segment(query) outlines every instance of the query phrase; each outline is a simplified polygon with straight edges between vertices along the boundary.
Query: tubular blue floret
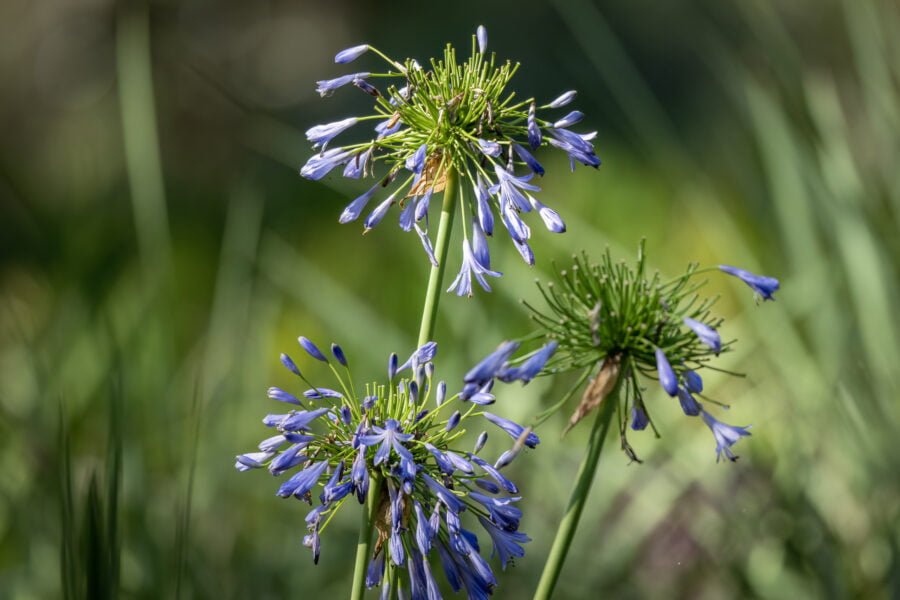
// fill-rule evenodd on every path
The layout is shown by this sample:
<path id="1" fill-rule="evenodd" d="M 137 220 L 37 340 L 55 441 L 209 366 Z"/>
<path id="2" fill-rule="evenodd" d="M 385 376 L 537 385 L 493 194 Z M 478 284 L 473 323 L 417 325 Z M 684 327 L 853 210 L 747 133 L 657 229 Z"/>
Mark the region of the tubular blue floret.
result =
<path id="1" fill-rule="evenodd" d="M 688 370 L 684 372 L 684 383 L 687 390 L 693 393 L 701 393 L 703 390 L 703 382 L 701 376 L 693 370 Z"/>
<path id="2" fill-rule="evenodd" d="M 697 335 L 700 340 L 717 354 L 721 352 L 721 341 L 720 336 L 716 330 L 709 326 L 701 322 L 686 316 L 683 320 L 685 324 Z"/>
<path id="3" fill-rule="evenodd" d="M 502 152 L 502 149 L 499 143 L 478 138 L 477 142 L 479 150 L 485 155 L 489 157 L 499 157 Z"/>
<path id="4" fill-rule="evenodd" d="M 500 379 L 504 382 L 518 380 L 525 384 L 529 383 L 533 379 L 542 371 L 547 362 L 557 350 L 559 344 L 555 341 L 551 341 L 542 347 L 523 363 L 519 367 L 513 368 L 505 379 L 501 374 Z"/>
<path id="5" fill-rule="evenodd" d="M 337 166 L 345 163 L 352 157 L 352 153 L 341 148 L 333 148 L 314 155 L 308 161 L 300 170 L 301 176 L 311 180 L 318 180 L 322 178 Z"/>
<path id="6" fill-rule="evenodd" d="M 301 346 L 312 358 L 327 363 L 328 361 L 324 354 L 320 351 L 316 345 L 307 338 L 303 336 L 299 336 L 298 341 Z"/>
<path id="7" fill-rule="evenodd" d="M 300 497 L 309 492 L 324 472 L 329 464 L 325 461 L 314 464 L 298 472 L 282 484 L 278 490 L 277 495 L 285 498 L 293 495 Z"/>
<path id="8" fill-rule="evenodd" d="M 518 489 L 513 482 L 506 478 L 496 469 L 491 465 L 476 455 L 472 454 L 469 454 L 469 459 L 477 465 L 504 489 L 509 493 L 515 494 L 518 493 Z"/>
<path id="9" fill-rule="evenodd" d="M 645 429 L 649 423 L 649 418 L 643 406 L 634 405 L 631 410 L 631 423 L 630 425 L 631 429 L 638 431 Z"/>
<path id="10" fill-rule="evenodd" d="M 355 81 L 364 79 L 371 74 L 367 72 L 362 72 L 344 75 L 333 79 L 316 81 L 317 85 L 316 91 L 323 97 L 329 96 L 337 89 Z"/>
<path id="11" fill-rule="evenodd" d="M 484 276 L 487 275 L 494 277 L 499 277 L 503 274 L 492 270 L 482 265 L 475 257 L 468 240 L 463 239 L 463 262 L 459 272 L 447 291 L 452 291 L 459 296 L 467 296 L 471 297 L 473 295 L 471 282 L 473 277 L 485 291 L 490 292 L 491 288 Z"/>
<path id="12" fill-rule="evenodd" d="M 670 364 L 662 350 L 656 348 L 655 352 L 659 381 L 661 386 L 668 395 L 675 397 L 678 391 L 678 384 L 676 376 Z"/>
<path id="13" fill-rule="evenodd" d="M 326 388 L 314 388 L 305 391 L 304 394 L 306 398 L 319 400 L 325 398 L 342 399 L 344 395 L 335 390 Z"/>
<path id="14" fill-rule="evenodd" d="M 453 465 L 444 453 L 438 449 L 433 445 L 429 443 L 425 443 L 424 446 L 433 456 L 439 469 L 444 473 L 448 475 L 452 474 L 454 470 Z"/>
<path id="15" fill-rule="evenodd" d="M 342 348 L 338 344 L 332 343 L 331 350 L 333 355 L 336 359 L 342 366 L 347 367 L 348 363 L 346 356 Z"/>
<path id="16" fill-rule="evenodd" d="M 264 467 L 263 463 L 271 458 L 274 453 L 270 452 L 252 452 L 236 456 L 236 468 L 240 471 Z"/>
<path id="17" fill-rule="evenodd" d="M 700 404 L 696 401 L 687 388 L 683 387 L 679 387 L 677 393 L 680 404 L 685 415 L 690 416 L 696 416 L 700 414 L 701 408 Z"/>
<path id="18" fill-rule="evenodd" d="M 479 435 L 474 446 L 473 453 L 476 454 L 482 450 L 488 438 L 488 435 L 486 431 L 482 431 Z"/>
<path id="19" fill-rule="evenodd" d="M 374 556 L 370 562 L 367 570 L 366 581 L 366 586 L 368 590 L 380 584 L 385 570 L 385 552 L 381 552 Z"/>
<path id="20" fill-rule="evenodd" d="M 356 220 L 374 195 L 383 186 L 379 183 L 372 187 L 348 205 L 346 207 L 339 218 L 339 223 L 344 224 Z"/>
<path id="21" fill-rule="evenodd" d="M 519 347 L 519 342 L 504 342 L 493 352 L 483 359 L 464 376 L 463 380 L 467 383 L 478 383 L 479 387 L 488 381 L 496 377 L 504 365 L 512 356 Z"/>
<path id="22" fill-rule="evenodd" d="M 564 117 L 553 124 L 553 127 L 558 129 L 563 128 L 567 128 L 581 121 L 584 117 L 584 113 L 576 110 L 569 113 Z"/>
<path id="23" fill-rule="evenodd" d="M 450 431 L 456 427 L 460 422 L 461 418 L 461 414 L 459 411 L 455 411 L 448 420 L 448 421 L 445 427 L 445 431 Z"/>
<path id="24" fill-rule="evenodd" d="M 342 50 L 335 55 L 335 63 L 340 64 L 345 64 L 351 62 L 369 50 L 370 46 L 367 44 L 362 44 Z"/>
<path id="25" fill-rule="evenodd" d="M 428 341 L 412 353 L 408 359 L 397 369 L 398 373 L 410 368 L 416 369 L 421 365 L 427 364 L 433 360 L 437 353 L 437 343 L 433 341 Z"/>
<path id="26" fill-rule="evenodd" d="M 278 400 L 278 401 L 296 405 L 301 405 L 301 401 L 293 395 L 277 387 L 271 387 L 267 390 L 267 394 L 270 399 Z"/>
<path id="27" fill-rule="evenodd" d="M 519 439 L 525 431 L 525 427 L 514 422 L 489 412 L 484 412 L 483 415 L 489 421 L 505 431 L 515 440 Z M 527 436 L 524 443 L 530 448 L 535 448 L 540 442 L 539 438 L 535 433 L 531 432 Z"/>
<path id="28" fill-rule="evenodd" d="M 573 159 L 587 166 L 597 167 L 601 164 L 599 158 L 595 155 L 593 146 L 580 135 L 563 128 L 554 128 L 549 131 L 550 136 L 548 140 L 550 144 L 563 150 Z"/>
<path id="29" fill-rule="evenodd" d="M 515 531 L 507 531 L 498 527 L 489 521 L 480 516 L 479 520 L 483 527 L 489 534 L 493 543 L 494 552 L 499 556 L 503 570 L 513 558 L 520 558 L 524 556 L 525 552 L 521 544 L 526 543 L 531 539 L 523 533 Z"/>
<path id="30" fill-rule="evenodd" d="M 563 233 L 567 230 L 565 223 L 557 212 L 543 204 L 531 195 L 527 195 L 528 199 L 532 206 L 538 213 L 548 230 L 554 233 Z"/>
<path id="31" fill-rule="evenodd" d="M 482 55 L 487 51 L 488 38 L 487 31 L 485 27 L 481 25 L 479 25 L 476 31 L 476 35 L 479 51 Z"/>
<path id="32" fill-rule="evenodd" d="M 279 434 L 266 439 L 259 443 L 258 447 L 261 452 L 268 453 L 273 453 L 284 444 L 287 440 L 283 434 Z"/>
<path id="33" fill-rule="evenodd" d="M 279 423 L 279 428 L 288 432 L 293 432 L 302 431 L 308 429 L 309 424 L 326 414 L 331 410 L 328 408 L 321 408 L 310 411 L 296 411 L 290 414 Z"/>
<path id="34" fill-rule="evenodd" d="M 392 353 L 389 358 L 388 363 L 388 380 L 393 381 L 398 371 L 398 357 L 396 353 Z"/>
<path id="35" fill-rule="evenodd" d="M 456 515 L 465 510 L 466 507 L 464 503 L 458 499 L 456 495 L 445 487 L 423 472 L 421 476 L 426 485 L 433 491 L 447 509 L 449 514 L 451 512 Z"/>
<path id="36" fill-rule="evenodd" d="M 344 178 L 357 179 L 361 178 L 365 173 L 368 162 L 373 152 L 373 147 L 369 147 L 368 149 L 355 153 L 348 161 L 343 172 Z"/>
<path id="37" fill-rule="evenodd" d="M 414 217 L 416 204 L 413 199 L 407 199 L 399 218 L 399 224 L 401 229 L 408 232 L 412 230 L 414 223 Z"/>
<path id="38" fill-rule="evenodd" d="M 367 232 L 379 224 L 386 214 L 395 201 L 396 193 L 392 194 L 380 204 L 369 214 L 364 223 L 364 230 Z"/>
<path id="39" fill-rule="evenodd" d="M 563 107 L 571 103 L 575 98 L 578 92 L 574 90 L 569 91 L 565 92 L 558 97 L 549 104 L 549 108 L 554 109 Z"/>
<path id="40" fill-rule="evenodd" d="M 358 118 L 353 117 L 322 125 L 315 126 L 306 131 L 307 140 L 313 142 L 315 148 L 320 146 L 324 149 L 325 147 L 332 139 L 358 122 Z"/>
<path id="41" fill-rule="evenodd" d="M 456 469 L 466 474 L 470 475 L 474 474 L 474 469 L 472 465 L 453 451 L 448 450 L 445 455 L 447 458 Z"/>
<path id="42" fill-rule="evenodd" d="M 733 426 L 724 423 L 717 420 L 704 410 L 701 411 L 703 420 L 712 432 L 717 444 L 716 450 L 718 462 L 723 455 L 729 460 L 734 461 L 739 457 L 730 450 L 732 446 L 743 437 L 752 435 L 748 430 L 750 426 L 743 427 Z"/>
<path id="43" fill-rule="evenodd" d="M 514 144 L 513 147 L 516 153 L 527 166 L 537 175 L 542 176 L 545 174 L 545 170 L 529 151 L 519 144 Z"/>
<path id="44" fill-rule="evenodd" d="M 490 196 L 482 178 L 479 173 L 473 186 L 477 204 L 478 219 L 482 229 L 486 235 L 491 236 L 493 232 L 494 219 L 489 202 Z"/>
<path id="45" fill-rule="evenodd" d="M 535 259 L 533 251 L 530 246 L 526 241 L 518 241 L 513 238 L 513 244 L 525 263 L 532 267 L 535 263 Z"/>
<path id="46" fill-rule="evenodd" d="M 415 205 L 415 221 L 420 221 L 427 216 L 430 204 L 431 196 L 432 198 L 434 187 L 429 187 L 423 195 L 419 197 Z"/>
<path id="47" fill-rule="evenodd" d="M 472 222 L 472 250 L 475 258 L 480 265 L 487 269 L 491 269 L 491 263 L 487 239 L 477 219 L 473 217 Z"/>
<path id="48" fill-rule="evenodd" d="M 439 265 L 434 253 L 433 247 L 426 231 L 421 228 L 417 223 L 414 227 L 419 237 L 430 263 L 435 267 L 438 267 Z"/>
<path id="49" fill-rule="evenodd" d="M 301 376 L 301 372 L 290 356 L 281 352 L 280 359 L 283 365 L 290 371 L 297 376 Z"/>
<path id="50" fill-rule="evenodd" d="M 773 294 L 779 289 L 780 283 L 778 279 L 772 277 L 757 275 L 743 269 L 726 265 L 719 265 L 719 269 L 724 272 L 739 278 L 758 294 L 764 300 L 774 300 Z"/>
<path id="51" fill-rule="evenodd" d="M 407 169 L 417 175 L 421 174 L 424 168 L 426 155 L 427 155 L 427 145 L 423 143 L 419 147 L 413 154 L 406 159 L 405 165 Z"/>
<path id="52" fill-rule="evenodd" d="M 369 83 L 365 79 L 359 78 L 355 78 L 352 83 L 356 87 L 362 91 L 374 97 L 378 97 L 382 95 L 376 87 Z"/>
<path id="53" fill-rule="evenodd" d="M 540 146 L 542 141 L 542 135 L 541 130 L 536 121 L 536 107 L 533 101 L 529 107 L 527 119 L 527 135 L 530 146 L 534 150 Z"/>

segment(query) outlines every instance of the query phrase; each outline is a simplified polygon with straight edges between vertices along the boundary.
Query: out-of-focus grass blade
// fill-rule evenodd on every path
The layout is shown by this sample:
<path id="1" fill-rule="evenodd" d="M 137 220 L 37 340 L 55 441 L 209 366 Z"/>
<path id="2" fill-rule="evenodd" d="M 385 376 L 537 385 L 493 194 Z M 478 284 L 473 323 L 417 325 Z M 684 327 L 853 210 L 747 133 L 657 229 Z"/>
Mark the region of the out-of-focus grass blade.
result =
<path id="1" fill-rule="evenodd" d="M 68 419 L 63 401 L 60 399 L 58 407 L 58 446 L 60 454 L 60 461 L 61 532 L 60 567 L 63 596 L 66 600 L 76 600 L 78 596 L 79 579 L 76 558 L 78 554 L 77 530 L 73 494 L 71 454 Z"/>
<path id="2" fill-rule="evenodd" d="M 374 312 L 365 302 L 346 290 L 339 280 L 323 270 L 315 263 L 299 253 L 285 241 L 272 232 L 263 237 L 260 263 L 262 271 L 274 286 L 299 301 L 322 321 L 321 330 L 326 331 L 335 339 L 364 339 L 369 336 L 379 341 L 379 349 L 408 348 L 412 343 L 412 328 L 407 332 L 402 331 L 387 318 Z"/>
<path id="3" fill-rule="evenodd" d="M 140 1 L 120 3 L 116 21 L 116 52 L 118 76 L 118 88 L 127 168 L 134 214 L 134 220 L 142 257 L 151 279 L 155 280 L 168 270 L 170 261 L 170 237 L 158 137 L 150 44 L 150 27 L 147 3 Z"/>

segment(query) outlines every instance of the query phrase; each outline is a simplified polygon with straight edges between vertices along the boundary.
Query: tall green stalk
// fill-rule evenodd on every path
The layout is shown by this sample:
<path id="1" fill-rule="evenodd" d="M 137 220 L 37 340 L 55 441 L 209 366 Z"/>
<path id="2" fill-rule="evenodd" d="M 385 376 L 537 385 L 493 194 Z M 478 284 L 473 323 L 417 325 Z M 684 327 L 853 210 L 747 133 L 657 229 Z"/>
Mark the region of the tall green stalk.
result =
<path id="1" fill-rule="evenodd" d="M 434 323 L 442 290 L 442 284 L 450 238 L 457 201 L 457 175 L 451 167 L 447 172 L 440 220 L 436 240 L 435 255 L 438 265 L 431 268 L 420 327 L 417 348 L 431 340 L 434 329 Z M 371 545 L 376 513 L 382 490 L 382 481 L 380 475 L 374 474 L 372 480 L 360 527 L 356 556 L 351 600 L 362 600 L 365 594 L 365 578 L 371 553 Z"/>
<path id="2" fill-rule="evenodd" d="M 381 476 L 376 472 L 372 477 L 360 528 L 358 539 L 351 600 L 362 600 L 365 594 L 365 582 L 368 562 L 371 554 L 371 545 L 376 514 L 381 496 L 383 482 Z"/>
<path id="3" fill-rule="evenodd" d="M 611 392 L 604 398 L 596 416 L 590 436 L 587 451 L 579 468 L 566 511 L 560 524 L 534 596 L 534 600 L 548 600 L 551 596 L 559 577 L 570 547 L 593 481 L 603 445 L 604 440 L 611 425 L 618 401 L 619 391 L 623 377 L 619 377 Z"/>
<path id="4" fill-rule="evenodd" d="M 431 340 L 434 330 L 434 323 L 442 290 L 442 284 L 446 263 L 446 259 L 457 201 L 457 176 L 455 170 L 451 167 L 447 172 L 441 213 L 435 248 L 435 255 L 438 265 L 431 268 L 421 322 L 417 346 L 419 347 Z"/>

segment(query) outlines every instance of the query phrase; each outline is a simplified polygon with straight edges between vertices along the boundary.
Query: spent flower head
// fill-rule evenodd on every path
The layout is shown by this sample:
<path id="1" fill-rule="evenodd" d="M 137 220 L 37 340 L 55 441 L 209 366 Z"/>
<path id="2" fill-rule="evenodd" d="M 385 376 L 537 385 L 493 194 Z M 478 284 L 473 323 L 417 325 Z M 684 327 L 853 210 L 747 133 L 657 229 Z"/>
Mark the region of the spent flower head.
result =
<path id="1" fill-rule="evenodd" d="M 490 268 L 486 237 L 492 236 L 497 215 L 523 259 L 531 265 L 535 259 L 528 242 L 532 234 L 522 215 L 534 211 L 550 232 L 565 232 L 565 225 L 558 213 L 532 196 L 540 189 L 533 183 L 534 175 L 543 176 L 545 170 L 532 153 L 542 146 L 553 146 L 567 153 L 573 170 L 576 162 L 593 167 L 600 166 L 591 141 L 597 132 L 582 134 L 569 130 L 584 117 L 579 110 L 553 116 L 544 113 L 561 109 L 574 100 L 575 91 L 567 91 L 551 102 L 540 104 L 533 98 L 521 100 L 508 86 L 520 65 L 498 61 L 493 53 L 487 54 L 487 32 L 481 26 L 472 38 L 471 56 L 463 62 L 457 62 L 457 51 L 448 43 L 442 59 L 433 59 L 421 64 L 413 59 L 395 60 L 371 45 L 360 45 L 337 53 L 336 63 L 348 63 L 370 52 L 387 66 L 379 72 L 361 71 L 318 82 L 318 91 L 323 97 L 351 84 L 373 98 L 373 113 L 313 127 L 307 131 L 307 138 L 318 150 L 299 171 L 305 177 L 317 181 L 339 166 L 345 177 L 357 179 L 372 175 L 378 181 L 346 207 L 339 219 L 342 224 L 357 220 L 374 199 L 378 202 L 364 220 L 365 232 L 377 226 L 396 204 L 400 208 L 399 225 L 405 231 L 416 231 L 432 264 L 438 264 L 429 232 L 429 211 L 432 195 L 453 184 L 472 191 L 461 195 L 460 207 L 464 231 L 462 269 L 450 290 L 460 295 L 472 295 L 472 276 L 487 291 L 491 290 L 483 275 L 500 276 Z M 349 130 L 362 135 L 363 140 L 334 148 L 334 140 Z M 375 123 L 367 135 L 360 126 Z M 482 240 L 481 249 L 471 248 Z"/>
<path id="2" fill-rule="evenodd" d="M 570 419 L 570 428 L 598 405 L 618 386 L 622 401 L 618 409 L 622 447 L 632 459 L 638 460 L 626 439 L 626 429 L 642 430 L 653 425 L 640 378 L 656 380 L 666 395 L 676 399 L 686 416 L 701 416 L 715 437 L 717 458 L 737 459 L 731 448 L 741 437 L 749 436 L 748 427 L 735 427 L 722 423 L 709 414 L 698 398 L 713 404 L 722 404 L 703 394 L 702 370 L 707 369 L 726 372 L 711 365 L 711 361 L 721 353 L 732 351 L 733 340 L 723 341 L 718 331 L 723 320 L 710 314 L 716 297 L 702 297 L 698 292 L 706 282 L 696 280 L 695 275 L 715 269 L 700 269 L 692 263 L 682 275 L 665 282 L 658 273 L 647 276 L 642 241 L 635 267 L 612 260 L 608 250 L 598 263 L 591 263 L 586 255 L 576 256 L 572 267 L 560 273 L 556 282 L 538 286 L 548 306 L 544 311 L 530 308 L 544 335 L 560 345 L 547 367 L 548 372 L 583 370 L 585 378 L 596 369 L 596 376 L 586 389 L 582 401 Z M 739 277 L 766 299 L 780 286 L 777 279 L 755 275 L 740 269 L 720 267 L 723 271 Z"/>
<path id="3" fill-rule="evenodd" d="M 519 488 L 501 472 L 525 447 L 534 448 L 541 440 L 529 429 L 484 409 L 496 400 L 491 392 L 494 381 L 509 370 L 508 355 L 491 354 L 465 376 L 465 389 L 477 384 L 478 393 L 448 395 L 446 382 L 435 380 L 433 361 L 438 346 L 433 341 L 416 350 L 402 365 L 394 353 L 388 360 L 387 380 L 366 384 L 364 392 L 354 387 L 346 354 L 337 344 L 331 348 L 338 367 L 311 341 L 301 336 L 299 345 L 314 359 L 327 363 L 334 375 L 335 388 L 312 386 L 292 359 L 283 353 L 281 360 L 285 367 L 310 387 L 298 395 L 278 388 L 269 388 L 268 397 L 292 406 L 290 411 L 265 416 L 263 423 L 275 431 L 255 451 L 237 456 L 235 467 L 241 471 L 264 468 L 284 479 L 276 492 L 281 498 L 294 498 L 315 506 L 306 517 L 308 535 L 303 539 L 318 563 L 322 535 L 338 510 L 353 497 L 363 504 L 371 493 L 377 506 L 375 524 L 377 535 L 366 584 L 370 587 L 390 583 L 385 568 L 400 570 L 399 586 L 408 585 L 413 597 L 436 597 L 429 591 L 438 589 L 428 560 L 437 554 L 453 591 L 466 590 L 470 598 L 489 596 L 497 582 L 490 563 L 483 555 L 477 536 L 468 528 L 479 525 L 488 536 L 503 568 L 515 558 L 523 556 L 528 537 L 518 530 L 521 517 Z M 509 436 L 511 448 L 493 463 L 480 456 L 488 433 L 483 430 L 475 442 L 462 440 L 468 427 L 500 430 Z M 528 381 L 525 373 L 522 377 L 504 377 L 504 381 Z M 501 346 L 504 351 L 517 346 L 508 343 Z"/>

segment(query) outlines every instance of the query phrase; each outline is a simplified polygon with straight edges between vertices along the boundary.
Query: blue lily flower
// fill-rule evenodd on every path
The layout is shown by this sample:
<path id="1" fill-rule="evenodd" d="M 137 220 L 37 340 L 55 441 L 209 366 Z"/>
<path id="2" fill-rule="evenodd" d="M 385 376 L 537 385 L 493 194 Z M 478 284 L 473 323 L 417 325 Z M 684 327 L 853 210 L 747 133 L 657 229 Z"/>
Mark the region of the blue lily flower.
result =
<path id="1" fill-rule="evenodd" d="M 514 422 L 489 412 L 484 412 L 483 416 L 488 420 L 508 433 L 514 440 L 518 440 L 525 431 L 525 427 Z M 525 445 L 531 448 L 535 448 L 540 442 L 539 437 L 534 433 L 530 431 L 525 440 Z"/>
<path id="2" fill-rule="evenodd" d="M 489 534 L 493 543 L 494 553 L 499 556 L 503 570 L 512 558 L 520 558 L 524 556 L 525 551 L 521 544 L 526 543 L 531 539 L 523 533 L 515 531 L 508 531 L 500 528 L 480 516 L 479 521 L 483 527 Z"/>
<path id="3" fill-rule="evenodd" d="M 401 457 L 412 460 L 412 456 L 406 448 L 402 446 L 402 442 L 408 442 L 413 438 L 413 434 L 403 434 L 399 422 L 393 419 L 386 419 L 384 428 L 373 426 L 371 430 L 375 433 L 360 436 L 360 443 L 365 446 L 371 446 L 380 444 L 375 456 L 374 463 L 377 466 L 389 458 L 391 447 Z"/>
<path id="4" fill-rule="evenodd" d="M 758 294 L 765 300 L 774 300 L 773 294 L 779 289 L 780 283 L 778 279 L 754 274 L 750 272 L 736 267 L 725 265 L 719 265 L 719 269 L 724 272 L 739 278 Z"/>
<path id="5" fill-rule="evenodd" d="M 348 48 L 337 53 L 335 57 L 335 63 L 340 64 L 345 64 L 351 62 L 369 50 L 370 46 L 366 44 L 363 44 Z"/>
<path id="6" fill-rule="evenodd" d="M 716 330 L 709 326 L 701 322 L 686 316 L 683 320 L 686 325 L 697 335 L 699 339 L 717 354 L 721 352 L 721 341 L 720 336 Z"/>
<path id="7" fill-rule="evenodd" d="M 677 379 L 673 370 L 663 351 L 658 348 L 655 351 L 658 375 L 660 384 L 667 394 L 673 397 L 677 396 L 678 386 Z"/>
<path id="8" fill-rule="evenodd" d="M 576 124 L 582 120 L 585 116 L 583 112 L 575 110 L 569 113 L 564 117 L 558 121 L 554 122 L 553 127 L 558 129 L 570 127 L 572 125 Z"/>
<path id="9" fill-rule="evenodd" d="M 307 140 L 313 142 L 313 148 L 322 147 L 323 150 L 332 139 L 358 122 L 357 117 L 351 117 L 343 120 L 322 125 L 315 126 L 306 131 Z"/>
<path id="10" fill-rule="evenodd" d="M 645 429 L 649 423 L 648 415 L 642 406 L 632 406 L 631 413 L 631 422 L 630 427 L 634 430 L 639 431 Z"/>
<path id="11" fill-rule="evenodd" d="M 693 393 L 701 393 L 703 390 L 703 382 L 701 376 L 693 370 L 686 370 L 683 376 L 686 389 Z"/>
<path id="12" fill-rule="evenodd" d="M 745 427 L 732 426 L 719 421 L 703 409 L 701 413 L 704 421 L 712 432 L 717 444 L 716 450 L 718 462 L 723 455 L 729 460 L 734 461 L 738 458 L 730 449 L 741 437 L 750 436 L 749 426 Z"/>
<path id="13" fill-rule="evenodd" d="M 373 186 L 363 194 L 357 198 L 346 207 L 339 218 L 339 223 L 344 224 L 356 220 L 374 195 L 383 186 L 379 183 Z"/>
<path id="14" fill-rule="evenodd" d="M 301 176 L 311 180 L 319 180 L 336 167 L 345 163 L 352 157 L 352 153 L 341 148 L 333 148 L 314 155 L 310 158 L 300 171 Z"/>
<path id="15" fill-rule="evenodd" d="M 304 336 L 300 336 L 297 341 L 305 351 L 313 358 L 322 362 L 328 362 L 328 360 L 325 356 L 314 343 Z"/>
<path id="16" fill-rule="evenodd" d="M 463 240 L 463 260 L 461 268 L 459 272 L 447 291 L 452 291 L 459 296 L 472 296 L 472 276 L 474 276 L 479 285 L 486 291 L 490 292 L 491 288 L 484 276 L 500 277 L 502 274 L 485 267 L 478 262 L 472 250 L 468 240 Z"/>
<path id="17" fill-rule="evenodd" d="M 563 107 L 571 103 L 575 98 L 578 92 L 574 90 L 570 90 L 562 94 L 554 100 L 549 104 L 549 108 L 554 109 Z"/>
<path id="18" fill-rule="evenodd" d="M 541 144 L 542 140 L 542 135 L 541 130 L 536 121 L 536 107 L 534 103 L 532 103 L 529 108 L 527 119 L 527 135 L 529 144 L 533 150 L 537 149 Z"/>
<path id="19" fill-rule="evenodd" d="M 677 393 L 680 404 L 685 415 L 690 416 L 695 416 L 699 415 L 702 407 L 694 398 L 688 389 L 684 387 L 679 387 Z"/>
<path id="20" fill-rule="evenodd" d="M 519 144 L 514 144 L 513 147 L 516 153 L 529 168 L 536 174 L 540 176 L 544 176 L 545 171 L 541 164 L 537 161 L 531 153 Z"/>
<path id="21" fill-rule="evenodd" d="M 316 91 L 323 97 L 332 95 L 335 90 L 357 80 L 362 80 L 371 75 L 367 72 L 361 72 L 341 76 L 333 79 L 316 81 L 317 85 Z"/>
<path id="22" fill-rule="evenodd" d="M 485 53 L 487 48 L 488 40 L 487 32 L 485 26 L 479 25 L 476 31 L 476 36 L 480 53 L 483 54 Z"/>

